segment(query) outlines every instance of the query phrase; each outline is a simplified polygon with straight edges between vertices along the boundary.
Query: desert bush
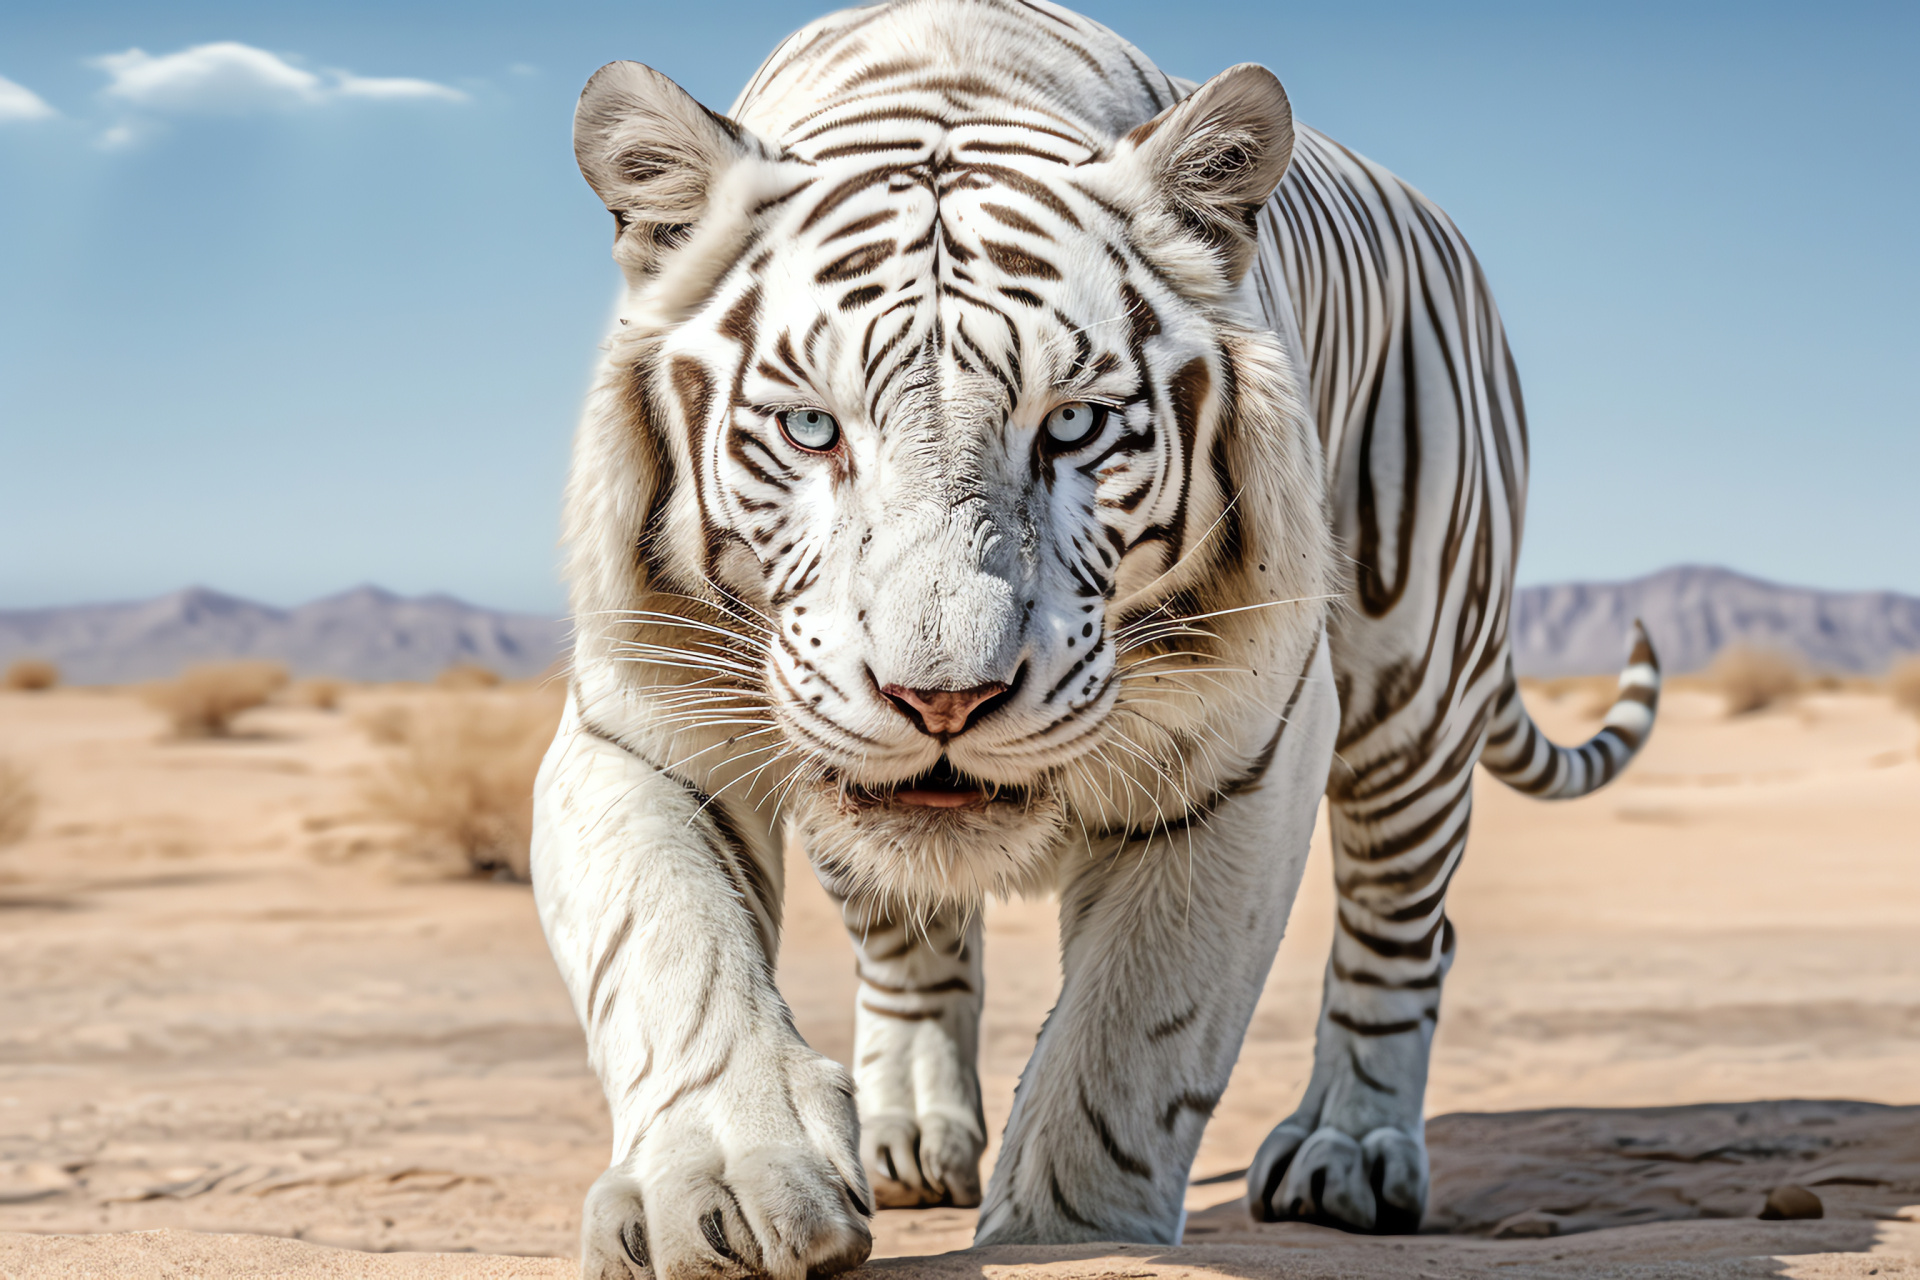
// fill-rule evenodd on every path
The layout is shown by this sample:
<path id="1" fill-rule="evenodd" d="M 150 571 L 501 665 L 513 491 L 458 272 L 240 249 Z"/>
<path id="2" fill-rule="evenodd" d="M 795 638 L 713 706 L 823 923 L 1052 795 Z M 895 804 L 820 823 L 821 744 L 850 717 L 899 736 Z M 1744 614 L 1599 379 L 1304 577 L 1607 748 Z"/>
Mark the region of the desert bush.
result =
<path id="1" fill-rule="evenodd" d="M 34 692 L 52 689 L 59 682 L 59 670 L 52 662 L 34 658 L 23 658 L 10 663 L 1 682 L 9 690 Z"/>
<path id="2" fill-rule="evenodd" d="M 323 711 L 335 711 L 339 709 L 340 700 L 346 689 L 345 682 L 330 678 L 317 677 L 299 681 L 289 690 L 288 699 L 292 704 Z"/>
<path id="3" fill-rule="evenodd" d="M 405 743 L 412 734 L 413 713 L 407 706 L 396 703 L 386 703 L 372 708 L 357 715 L 353 722 L 373 743 L 384 746 L 393 746 Z"/>
<path id="4" fill-rule="evenodd" d="M 1803 689 L 1803 679 L 1799 666 L 1790 658 L 1778 652 L 1742 645 L 1731 645 L 1721 650 L 1707 670 L 1708 681 L 1724 698 L 1728 715 L 1733 716 L 1759 711 L 1796 695 Z"/>
<path id="5" fill-rule="evenodd" d="M 1522 678 L 1520 682 L 1523 691 L 1534 691 L 1547 700 L 1559 703 L 1571 697 L 1579 697 L 1578 714 L 1588 719 L 1599 719 L 1605 715 L 1617 698 L 1617 677 L 1609 675 L 1565 676 L 1545 678 Z"/>
<path id="6" fill-rule="evenodd" d="M 378 816 L 401 823 L 420 838 L 422 855 L 447 857 L 467 870 L 525 880 L 528 870 L 533 785 L 539 764 L 558 723 L 562 699 L 551 695 L 480 695 L 424 702 L 404 718 L 404 727 L 383 771 L 367 787 L 365 799 Z"/>
<path id="7" fill-rule="evenodd" d="M 38 796 L 29 776 L 20 767 L 0 758 L 0 846 L 10 845 L 24 839 L 30 830 L 37 812 Z"/>
<path id="8" fill-rule="evenodd" d="M 439 689 L 457 691 L 470 691 L 497 687 L 501 682 L 500 675 L 479 664 L 463 663 L 448 667 L 436 677 L 435 684 Z"/>
<path id="9" fill-rule="evenodd" d="M 168 717 L 176 736 L 183 738 L 221 737 L 230 733 L 233 719 L 243 712 L 262 705 L 289 682 L 285 668 L 275 663 L 259 661 L 236 661 L 198 665 L 186 669 L 176 680 L 150 686 L 146 693 L 149 703 Z"/>
<path id="10" fill-rule="evenodd" d="M 1825 672 L 1810 679 L 1808 686 L 1814 692 L 1844 694 L 1871 694 L 1882 691 L 1880 682 L 1871 677 Z"/>
<path id="11" fill-rule="evenodd" d="M 1920 654 L 1909 658 L 1895 665 L 1888 677 L 1888 689 L 1896 705 L 1916 716 L 1920 716 Z"/>

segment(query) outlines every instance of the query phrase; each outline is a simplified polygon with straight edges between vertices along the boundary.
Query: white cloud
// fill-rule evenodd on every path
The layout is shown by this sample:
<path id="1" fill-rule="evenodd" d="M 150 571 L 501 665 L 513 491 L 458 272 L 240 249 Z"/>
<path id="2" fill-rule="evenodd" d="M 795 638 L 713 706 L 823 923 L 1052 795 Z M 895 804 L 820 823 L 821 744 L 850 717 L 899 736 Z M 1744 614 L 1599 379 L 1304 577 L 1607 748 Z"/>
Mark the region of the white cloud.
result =
<path id="1" fill-rule="evenodd" d="M 49 118 L 58 113 L 35 93 L 23 86 L 0 75 L 0 122 L 31 120 Z"/>
<path id="2" fill-rule="evenodd" d="M 140 140 L 140 133 L 130 124 L 119 124 L 105 130 L 97 140 L 97 145 L 106 150 L 120 150 L 131 146 Z"/>
<path id="3" fill-rule="evenodd" d="M 410 78 L 366 78 L 343 72 L 334 72 L 337 81 L 332 91 L 340 96 L 374 99 L 416 99 L 427 98 L 451 101 L 465 101 L 466 95 L 459 90 L 430 81 Z"/>
<path id="4" fill-rule="evenodd" d="M 198 45 L 179 52 L 156 57 L 137 48 L 96 58 L 92 63 L 110 75 L 106 95 L 140 107 L 162 111 L 229 111 L 310 103 L 319 100 L 323 86 L 320 76 L 292 65 L 272 53 L 233 41 Z"/>
<path id="5" fill-rule="evenodd" d="M 109 74 L 106 96 L 149 111 L 184 113 L 237 113 L 255 110 L 319 105 L 339 98 L 465 100 L 460 91 L 425 80 L 397 78 L 363 78 L 344 71 L 313 72 L 293 64 L 271 52 L 233 41 L 220 41 L 157 56 L 136 48 L 92 59 L 92 64 Z"/>

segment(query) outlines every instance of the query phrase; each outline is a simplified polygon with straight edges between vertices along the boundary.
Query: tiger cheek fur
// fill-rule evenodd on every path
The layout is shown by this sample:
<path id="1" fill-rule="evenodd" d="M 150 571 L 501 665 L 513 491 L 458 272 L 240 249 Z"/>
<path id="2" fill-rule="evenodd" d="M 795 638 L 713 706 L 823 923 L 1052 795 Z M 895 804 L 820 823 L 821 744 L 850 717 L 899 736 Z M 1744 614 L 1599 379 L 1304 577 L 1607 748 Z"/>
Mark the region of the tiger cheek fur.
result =
<path id="1" fill-rule="evenodd" d="M 903 0 L 821 18 L 776 50 L 726 117 L 707 110 L 651 68 L 615 62 L 594 75 L 576 112 L 575 155 L 616 222 L 613 254 L 629 285 L 576 438 L 565 532 L 576 632 L 569 706 L 535 788 L 535 899 L 614 1118 L 614 1150 L 582 1213 L 583 1275 L 802 1279 L 859 1265 L 874 1205 L 980 1204 L 979 1242 L 1178 1240 L 1189 1164 L 1230 1071 L 1288 915 L 1323 792 L 1329 801 L 1340 910 L 1311 1082 L 1248 1171 L 1254 1214 L 1383 1231 L 1417 1227 L 1428 1187 L 1421 1122 L 1427 1057 L 1453 941 L 1444 895 L 1463 854 L 1474 765 L 1541 797 L 1584 795 L 1616 776 L 1651 732 L 1660 672 L 1642 634 L 1604 728 L 1581 748 L 1555 747 L 1526 717 L 1506 651 L 1507 611 L 1525 493 L 1525 421 L 1497 313 L 1469 250 L 1441 212 L 1387 172 L 1294 122 L 1278 81 L 1251 63 L 1183 86 L 1103 26 L 1042 0 Z M 1062 990 L 1021 1080 L 990 1186 L 980 1186 L 981 899 L 1027 889 L 1060 895 Z M 787 839 L 798 838 L 843 913 L 861 980 L 852 1072 L 806 1046 L 774 984 Z"/>

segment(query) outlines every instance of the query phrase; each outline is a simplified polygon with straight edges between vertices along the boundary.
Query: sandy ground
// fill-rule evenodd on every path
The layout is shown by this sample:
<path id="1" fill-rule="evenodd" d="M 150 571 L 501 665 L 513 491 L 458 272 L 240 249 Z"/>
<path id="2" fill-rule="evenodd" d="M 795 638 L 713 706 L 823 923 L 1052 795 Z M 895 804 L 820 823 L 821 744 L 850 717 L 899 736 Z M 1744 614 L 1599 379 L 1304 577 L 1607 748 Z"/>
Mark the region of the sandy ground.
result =
<path id="1" fill-rule="evenodd" d="M 952 1280 L 1027 1275 L 1093 1280 L 1156 1276 L 1679 1275 L 1920 1275 L 1920 727 L 1873 694 L 1816 694 L 1787 709 L 1728 722 L 1706 694 L 1673 692 L 1648 753 L 1619 786 L 1585 802 L 1542 805 L 1482 780 L 1472 848 L 1449 905 L 1461 935 L 1428 1094 L 1435 1189 L 1428 1236 L 1391 1242 L 1247 1223 L 1235 1174 L 1303 1087 L 1333 900 L 1324 847 L 1316 856 L 1235 1076 L 1196 1160 L 1185 1247 L 993 1250 L 908 1262 L 967 1245 L 973 1215 L 953 1209 L 880 1214 L 873 1272 Z M 0 1275 L 569 1275 L 579 1196 L 608 1158 L 605 1111 L 524 886 L 446 879 L 362 813 L 358 790 L 381 757 L 347 715 L 277 708 L 253 714 L 238 741 L 166 743 L 155 715 L 129 695 L 80 691 L 0 696 L 0 752 L 34 771 L 45 802 L 34 836 L 0 853 Z M 1003 1123 L 1015 1078 L 1058 983 L 1051 905 L 1027 901 L 989 910 L 984 1084 L 991 1128 Z M 838 1058 L 850 1045 L 853 974 L 836 915 L 803 868 L 794 868 L 781 979 L 808 1040 Z M 1769 1187 L 1808 1185 L 1826 1202 L 1822 1221 L 1754 1222 Z M 1590 731 L 1579 693 L 1531 705 L 1563 741 Z"/>

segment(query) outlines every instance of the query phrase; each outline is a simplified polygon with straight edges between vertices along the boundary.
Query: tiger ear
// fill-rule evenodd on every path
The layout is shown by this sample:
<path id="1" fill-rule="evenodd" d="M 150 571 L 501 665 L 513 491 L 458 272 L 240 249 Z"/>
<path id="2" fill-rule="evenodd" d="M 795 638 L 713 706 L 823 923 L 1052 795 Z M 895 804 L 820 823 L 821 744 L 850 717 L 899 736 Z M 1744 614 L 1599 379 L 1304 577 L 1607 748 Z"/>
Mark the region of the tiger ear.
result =
<path id="1" fill-rule="evenodd" d="M 1255 215 L 1281 181 L 1290 163 L 1294 134 L 1289 100 L 1277 77 L 1259 64 L 1243 63 L 1213 76 L 1186 98 L 1130 132 L 1122 141 L 1115 160 L 1141 170 L 1186 228 L 1224 256 L 1230 280 L 1237 282 L 1247 267 L 1253 244 Z"/>
<path id="2" fill-rule="evenodd" d="M 614 216 L 618 227 L 615 256 L 623 266 L 648 271 L 663 251 L 683 241 L 708 207 L 710 192 L 721 175 L 739 159 L 762 151 L 753 137 L 730 120 L 706 109 L 669 78 L 638 62 L 624 61 L 609 63 L 594 74 L 582 92 L 574 119 L 574 149 L 582 175 Z"/>

